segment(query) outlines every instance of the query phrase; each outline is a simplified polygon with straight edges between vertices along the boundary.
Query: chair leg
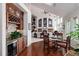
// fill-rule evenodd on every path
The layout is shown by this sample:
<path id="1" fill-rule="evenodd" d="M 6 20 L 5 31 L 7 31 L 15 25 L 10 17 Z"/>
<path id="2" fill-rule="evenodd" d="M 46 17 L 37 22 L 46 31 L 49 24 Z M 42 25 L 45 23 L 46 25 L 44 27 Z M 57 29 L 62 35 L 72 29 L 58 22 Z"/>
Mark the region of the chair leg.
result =
<path id="1" fill-rule="evenodd" d="M 49 52 L 49 47 L 45 47 L 44 45 L 43 51 L 47 54 L 49 54 L 50 50 Z"/>
<path id="2" fill-rule="evenodd" d="M 67 52 L 67 49 L 65 49 L 65 52 Z"/>

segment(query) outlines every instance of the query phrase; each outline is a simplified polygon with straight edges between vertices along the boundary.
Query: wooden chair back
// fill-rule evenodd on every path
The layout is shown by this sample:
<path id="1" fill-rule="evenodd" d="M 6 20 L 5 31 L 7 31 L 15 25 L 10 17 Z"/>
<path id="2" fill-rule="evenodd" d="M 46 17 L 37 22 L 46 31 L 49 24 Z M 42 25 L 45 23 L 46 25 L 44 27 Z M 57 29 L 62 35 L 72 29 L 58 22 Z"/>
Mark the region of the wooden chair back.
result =
<path id="1" fill-rule="evenodd" d="M 71 42 L 70 44 L 71 37 L 69 36 L 67 36 L 66 42 L 66 46 L 68 49 L 69 51 L 70 49 L 71 45 L 70 47 Z"/>
<path id="2" fill-rule="evenodd" d="M 71 46 L 70 45 L 70 41 L 71 37 L 69 36 L 67 36 L 66 41 L 56 41 L 57 46 L 59 46 L 65 48 L 66 53 L 68 49 L 69 51 Z"/>
<path id="3" fill-rule="evenodd" d="M 50 52 L 49 51 L 49 38 L 48 33 L 46 36 L 46 33 L 43 37 L 44 47 L 44 51 Z"/>

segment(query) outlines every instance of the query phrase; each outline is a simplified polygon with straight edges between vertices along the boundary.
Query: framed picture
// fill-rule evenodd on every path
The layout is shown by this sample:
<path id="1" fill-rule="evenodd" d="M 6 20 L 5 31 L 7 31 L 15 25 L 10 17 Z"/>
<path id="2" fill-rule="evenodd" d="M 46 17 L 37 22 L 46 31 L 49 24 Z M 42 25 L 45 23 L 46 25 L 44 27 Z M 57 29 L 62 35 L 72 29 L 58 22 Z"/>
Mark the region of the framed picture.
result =
<path id="1" fill-rule="evenodd" d="M 43 26 L 46 27 L 47 27 L 47 18 L 43 18 Z"/>
<path id="2" fill-rule="evenodd" d="M 49 18 L 48 21 L 48 27 L 52 27 L 52 19 Z"/>
<path id="3" fill-rule="evenodd" d="M 39 19 L 38 22 L 38 27 L 42 27 L 42 19 Z"/>

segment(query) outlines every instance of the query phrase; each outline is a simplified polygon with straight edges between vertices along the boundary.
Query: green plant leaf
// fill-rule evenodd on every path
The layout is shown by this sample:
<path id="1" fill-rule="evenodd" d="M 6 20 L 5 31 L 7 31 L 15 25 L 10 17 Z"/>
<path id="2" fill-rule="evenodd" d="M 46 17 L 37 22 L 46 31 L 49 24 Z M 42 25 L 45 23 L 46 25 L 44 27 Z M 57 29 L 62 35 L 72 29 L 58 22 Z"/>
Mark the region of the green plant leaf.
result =
<path id="1" fill-rule="evenodd" d="M 79 24 L 76 24 L 75 29 L 76 30 L 69 33 L 67 34 L 69 35 L 74 39 L 79 39 Z"/>
<path id="2" fill-rule="evenodd" d="M 15 31 L 16 32 L 11 32 L 10 37 L 11 35 L 11 39 L 16 39 L 22 36 L 23 35 L 19 32 Z"/>

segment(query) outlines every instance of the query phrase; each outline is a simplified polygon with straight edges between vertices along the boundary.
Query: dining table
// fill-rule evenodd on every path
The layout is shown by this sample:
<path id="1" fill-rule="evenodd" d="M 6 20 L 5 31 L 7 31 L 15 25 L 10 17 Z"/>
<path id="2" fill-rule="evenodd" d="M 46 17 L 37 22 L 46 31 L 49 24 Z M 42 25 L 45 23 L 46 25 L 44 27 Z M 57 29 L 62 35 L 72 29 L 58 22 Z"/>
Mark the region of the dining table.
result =
<path id="1" fill-rule="evenodd" d="M 56 39 L 58 38 L 52 39 L 54 38 L 49 38 L 49 41 L 53 43 L 51 44 L 54 45 L 54 48 L 58 48 L 57 43 L 57 41 L 63 41 L 60 39 Z"/>

